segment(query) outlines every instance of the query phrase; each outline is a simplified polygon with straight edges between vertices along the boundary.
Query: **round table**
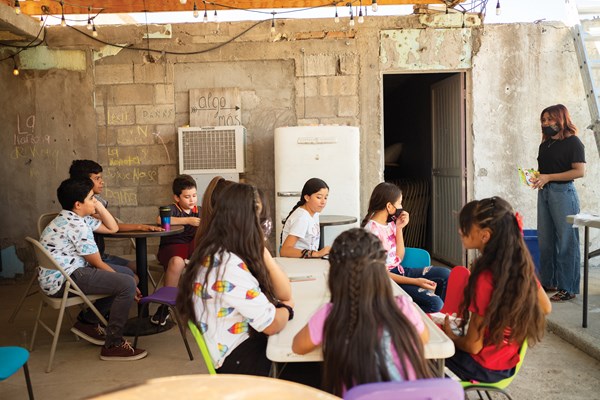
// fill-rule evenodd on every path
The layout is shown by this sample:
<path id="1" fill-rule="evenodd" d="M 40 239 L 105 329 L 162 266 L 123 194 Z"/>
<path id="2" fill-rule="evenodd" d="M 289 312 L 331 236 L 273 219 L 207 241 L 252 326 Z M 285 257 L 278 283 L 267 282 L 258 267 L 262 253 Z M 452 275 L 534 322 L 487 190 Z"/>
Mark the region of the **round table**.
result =
<path id="1" fill-rule="evenodd" d="M 224 399 L 235 400 L 300 400 L 313 399 L 334 400 L 339 398 L 323 391 L 307 386 L 289 381 L 257 376 L 220 374 L 214 375 L 189 375 L 166 377 L 148 380 L 143 384 L 103 394 L 90 398 L 98 400 L 149 400 L 184 399 L 220 400 Z"/>

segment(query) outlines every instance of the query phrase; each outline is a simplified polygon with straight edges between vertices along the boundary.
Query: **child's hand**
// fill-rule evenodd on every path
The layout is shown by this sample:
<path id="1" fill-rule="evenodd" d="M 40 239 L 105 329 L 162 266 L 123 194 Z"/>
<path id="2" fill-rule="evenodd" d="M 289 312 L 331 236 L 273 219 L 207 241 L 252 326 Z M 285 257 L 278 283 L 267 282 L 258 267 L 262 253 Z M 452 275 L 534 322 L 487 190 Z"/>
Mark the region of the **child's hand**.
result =
<path id="1" fill-rule="evenodd" d="M 196 217 L 187 217 L 188 223 L 186 224 L 191 225 L 197 227 L 199 226 L 200 222 L 200 218 Z"/>
<path id="2" fill-rule="evenodd" d="M 139 302 L 143 296 L 142 295 L 140 290 L 136 286 L 136 293 L 134 297 L 134 300 L 137 302 Z"/>
<path id="3" fill-rule="evenodd" d="M 402 211 L 402 212 L 396 221 L 396 230 L 401 229 L 408 225 L 410 217 L 409 218 L 409 213 L 406 211 Z"/>
<path id="4" fill-rule="evenodd" d="M 150 232 L 157 232 L 164 231 L 164 229 L 162 227 L 158 226 L 141 224 L 139 227 L 140 232 L 141 231 Z"/>
<path id="5" fill-rule="evenodd" d="M 435 290 L 435 289 L 437 285 L 435 282 L 424 278 L 416 278 L 416 285 L 422 288 L 429 290 Z"/>
<path id="6" fill-rule="evenodd" d="M 319 258 L 324 256 L 330 253 L 331 246 L 325 246 L 320 250 L 313 253 L 313 258 Z"/>
<path id="7" fill-rule="evenodd" d="M 442 328 L 444 332 L 451 340 L 454 340 L 459 337 L 454 333 L 451 326 L 450 319 L 449 315 L 446 315 Z"/>

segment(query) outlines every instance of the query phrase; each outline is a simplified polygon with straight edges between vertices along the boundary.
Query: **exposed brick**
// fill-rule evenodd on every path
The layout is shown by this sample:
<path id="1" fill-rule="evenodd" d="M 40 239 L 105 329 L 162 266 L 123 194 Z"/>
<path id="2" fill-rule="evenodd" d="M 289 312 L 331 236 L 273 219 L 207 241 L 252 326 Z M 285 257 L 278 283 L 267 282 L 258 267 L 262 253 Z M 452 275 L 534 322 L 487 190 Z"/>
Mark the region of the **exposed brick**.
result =
<path id="1" fill-rule="evenodd" d="M 109 84 L 133 83 L 133 64 L 106 64 L 104 65 L 95 65 L 94 71 L 95 81 L 96 85 Z"/>
<path id="2" fill-rule="evenodd" d="M 337 57 L 333 55 L 324 55 L 309 55 L 304 57 L 299 60 L 299 67 L 303 67 L 297 69 L 297 76 L 322 76 L 335 75 L 336 73 Z"/>
<path id="3" fill-rule="evenodd" d="M 168 204 L 173 202 L 172 187 L 172 181 L 168 185 L 139 187 L 138 190 L 139 198 L 139 202 L 140 206 L 155 206 L 154 211 L 154 219 L 158 213 L 158 206 Z"/>
<path id="4" fill-rule="evenodd" d="M 359 59 L 358 55 L 354 54 L 343 54 L 339 56 L 339 62 L 340 70 L 339 72 L 343 75 L 358 75 L 359 71 Z"/>
<path id="5" fill-rule="evenodd" d="M 117 144 L 117 136 L 114 128 L 108 128 L 104 126 L 97 127 L 98 139 L 98 146 L 113 146 Z"/>
<path id="6" fill-rule="evenodd" d="M 175 108 L 179 114 L 181 112 L 189 113 L 189 92 L 179 92 L 175 93 Z"/>
<path id="7" fill-rule="evenodd" d="M 316 97 L 306 98 L 306 111 L 304 114 L 304 118 L 311 118 L 336 117 L 336 97 L 327 97 L 323 96 L 321 97 Z"/>
<path id="8" fill-rule="evenodd" d="M 168 165 L 166 166 L 159 166 L 158 169 L 159 185 L 171 185 L 174 179 L 178 173 L 178 167 L 175 165 Z"/>
<path id="9" fill-rule="evenodd" d="M 174 104 L 174 85 L 169 85 L 159 84 L 153 86 L 154 90 L 154 104 Z"/>
<path id="10" fill-rule="evenodd" d="M 356 118 L 346 117 L 348 118 L 322 118 L 320 119 L 320 123 L 324 125 L 332 125 L 353 126 L 358 126 L 359 124 L 358 119 Z"/>
<path id="11" fill-rule="evenodd" d="M 151 204 L 143 206 L 141 205 L 137 207 L 121 207 L 119 214 L 122 220 L 128 223 L 135 223 L 156 224 L 156 218 L 158 215 L 158 207 L 169 203 L 169 201 L 165 202 L 161 202 L 162 196 L 158 197 L 151 195 L 149 199 L 153 199 Z M 155 187 L 155 193 L 161 193 L 164 191 L 164 187 Z M 145 194 L 140 194 L 140 198 L 142 198 Z"/>
<path id="12" fill-rule="evenodd" d="M 175 122 L 175 111 L 173 105 L 169 103 L 169 105 L 141 106 L 135 106 L 135 117 L 137 124 L 169 124 Z"/>
<path id="13" fill-rule="evenodd" d="M 103 173 L 106 182 L 109 187 L 142 186 L 145 185 L 158 185 L 158 176 L 159 172 L 157 166 L 138 166 L 134 167 L 111 167 L 105 168 Z"/>
<path id="14" fill-rule="evenodd" d="M 103 196 L 108 200 L 111 206 L 138 206 L 138 201 L 137 188 L 123 187 L 117 188 L 105 187 L 103 192 Z"/>
<path id="15" fill-rule="evenodd" d="M 319 120 L 317 119 L 298 119 L 297 121 L 297 125 L 300 126 L 314 126 L 319 124 Z"/>
<path id="16" fill-rule="evenodd" d="M 313 97 L 318 95 L 318 78 L 314 77 L 301 77 L 297 79 L 296 78 L 295 83 L 296 93 L 298 96 L 302 96 Z"/>
<path id="17" fill-rule="evenodd" d="M 173 83 L 173 65 L 165 62 L 153 64 L 135 64 L 133 72 L 135 83 L 169 84 Z"/>
<path id="18" fill-rule="evenodd" d="M 343 117 L 355 117 L 358 115 L 359 107 L 359 101 L 358 96 L 347 96 L 343 97 L 338 97 L 338 116 Z"/>
<path id="19" fill-rule="evenodd" d="M 173 125 L 157 125 L 153 133 L 156 138 L 156 144 L 168 143 L 172 143 L 177 141 L 177 128 Z"/>
<path id="20" fill-rule="evenodd" d="M 135 123 L 134 116 L 135 118 L 134 110 L 134 106 L 108 106 L 100 108 L 102 111 L 102 116 L 107 122 L 106 124 L 109 126 L 122 125 L 131 125 Z"/>
<path id="21" fill-rule="evenodd" d="M 324 96 L 349 96 L 356 95 L 358 92 L 357 84 L 358 80 L 356 76 L 331 76 L 327 77 L 322 77 L 318 78 L 319 82 L 319 95 Z"/>
<path id="22" fill-rule="evenodd" d="M 148 145 L 156 143 L 154 132 L 154 125 L 131 125 L 129 126 L 122 126 L 108 129 L 112 130 L 117 139 L 117 143 L 119 146 L 142 145 Z"/>
<path id="23" fill-rule="evenodd" d="M 108 104 L 115 105 L 126 105 L 149 104 L 153 104 L 154 96 L 154 85 L 126 84 L 128 85 L 115 85 L 111 87 L 107 94 L 108 98 L 106 99 Z"/>

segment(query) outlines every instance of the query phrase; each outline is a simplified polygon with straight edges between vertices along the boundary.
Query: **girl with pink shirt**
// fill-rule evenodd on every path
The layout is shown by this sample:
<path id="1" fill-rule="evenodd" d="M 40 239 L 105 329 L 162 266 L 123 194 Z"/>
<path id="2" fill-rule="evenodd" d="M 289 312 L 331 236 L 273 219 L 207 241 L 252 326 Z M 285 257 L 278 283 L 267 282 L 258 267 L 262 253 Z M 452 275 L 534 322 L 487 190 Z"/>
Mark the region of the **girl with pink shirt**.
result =
<path id="1" fill-rule="evenodd" d="M 405 296 L 394 297 L 385 266 L 386 253 L 377 237 L 358 227 L 344 232 L 335 239 L 330 254 L 330 269 L 328 283 L 332 302 L 324 305 L 312 316 L 308 323 L 294 338 L 292 349 L 296 354 L 305 354 L 322 345 L 324 359 L 322 383 L 323 389 L 339 396 L 352 387 L 361 384 L 375 382 L 413 380 L 432 376 L 424 357 L 423 343 L 428 341 L 429 333 L 411 299 Z"/>

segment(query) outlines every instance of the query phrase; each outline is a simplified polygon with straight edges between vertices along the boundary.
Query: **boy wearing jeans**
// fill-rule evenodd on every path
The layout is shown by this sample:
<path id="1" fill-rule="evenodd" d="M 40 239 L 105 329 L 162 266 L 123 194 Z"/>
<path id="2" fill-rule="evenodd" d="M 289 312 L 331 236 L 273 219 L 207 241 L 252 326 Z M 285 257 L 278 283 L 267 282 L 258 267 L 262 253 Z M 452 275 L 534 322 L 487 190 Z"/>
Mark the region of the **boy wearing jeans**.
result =
<path id="1" fill-rule="evenodd" d="M 165 286 L 177 287 L 180 276 L 194 250 L 194 237 L 200 221 L 199 212 L 197 205 L 197 191 L 195 179 L 189 175 L 182 174 L 175 178 L 172 186 L 173 192 L 174 203 L 169 205 L 171 212 L 171 225 L 184 225 L 184 231 L 178 234 L 161 237 L 157 258 L 162 265 L 166 268 L 165 279 Z M 156 325 L 164 326 L 169 316 L 168 306 L 161 305 L 150 321 Z M 157 220 L 160 224 L 160 215 Z"/>
<path id="2" fill-rule="evenodd" d="M 62 182 L 57 191 L 57 197 L 63 209 L 48 225 L 41 234 L 40 242 L 85 294 L 108 294 L 112 296 L 95 301 L 95 305 L 99 312 L 105 315 L 110 312 L 107 328 L 102 327 L 99 323 L 97 316 L 89 310 L 75 324 L 71 330 L 80 337 L 96 345 L 103 345 L 99 356 L 103 360 L 139 360 L 147 355 L 146 350 L 133 348 L 122 336 L 132 303 L 140 297 L 132 272 L 128 267 L 107 264 L 102 260 L 93 236 L 93 232 L 102 233 L 113 233 L 118 231 L 117 223 L 103 205 L 95 199 L 93 189 L 94 184 L 90 178 L 71 178 Z M 39 267 L 38 278 L 41 290 L 51 297 L 60 297 L 64 294 L 66 280 L 60 272 Z M 95 213 L 98 218 L 91 217 Z"/>

